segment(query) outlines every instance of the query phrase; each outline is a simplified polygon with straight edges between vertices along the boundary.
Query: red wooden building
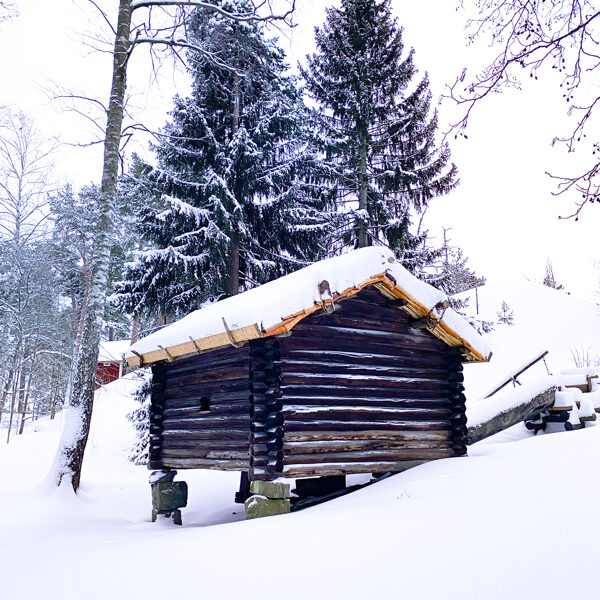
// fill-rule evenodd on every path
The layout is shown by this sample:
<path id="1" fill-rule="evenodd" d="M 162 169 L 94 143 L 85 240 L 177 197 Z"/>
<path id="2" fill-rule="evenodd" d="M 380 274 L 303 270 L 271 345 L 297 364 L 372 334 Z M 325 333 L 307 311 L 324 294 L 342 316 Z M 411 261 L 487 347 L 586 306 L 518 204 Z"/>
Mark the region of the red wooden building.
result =
<path id="1" fill-rule="evenodd" d="M 100 345 L 98 360 L 98 366 L 96 378 L 96 389 L 117 379 L 126 373 L 126 363 L 122 356 L 130 348 L 130 342 L 126 340 L 124 341 L 102 341 Z"/>

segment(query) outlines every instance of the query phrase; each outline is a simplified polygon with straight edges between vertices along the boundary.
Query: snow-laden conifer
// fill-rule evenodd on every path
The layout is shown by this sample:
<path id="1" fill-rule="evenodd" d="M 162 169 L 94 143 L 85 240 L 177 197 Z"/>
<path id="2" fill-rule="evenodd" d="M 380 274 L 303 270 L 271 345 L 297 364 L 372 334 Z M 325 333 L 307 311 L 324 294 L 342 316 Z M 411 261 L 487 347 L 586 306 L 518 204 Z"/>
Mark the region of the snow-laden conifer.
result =
<path id="1" fill-rule="evenodd" d="M 317 52 L 308 58 L 308 67 L 302 70 L 309 91 L 318 107 L 313 113 L 319 129 L 318 140 L 325 159 L 325 177 L 347 217 L 347 225 L 343 241 L 345 245 L 360 247 L 377 243 L 388 244 L 402 259 L 406 251 L 413 251 L 421 247 L 420 239 L 414 240 L 409 229 L 411 210 L 419 211 L 434 197 L 447 192 L 456 185 L 456 169 L 449 161 L 449 148 L 435 145 L 436 115 L 429 110 L 431 97 L 427 75 L 417 80 L 413 49 L 405 54 L 401 31 L 391 13 L 389 0 L 342 0 L 341 7 L 328 9 L 326 24 L 316 31 Z"/>
<path id="2" fill-rule="evenodd" d="M 325 254 L 322 239 L 330 223 L 325 203 L 311 183 L 310 174 L 315 161 L 308 149 L 307 112 L 293 78 L 287 75 L 283 52 L 266 36 L 258 23 L 233 23 L 217 14 L 195 13 L 189 27 L 192 42 L 202 50 L 191 49 L 187 58 L 194 89 L 188 98 L 176 97 L 171 117 L 156 148 L 157 168 L 138 166 L 138 190 L 143 189 L 150 205 L 143 213 L 141 229 L 146 245 L 126 272 L 118 294 L 122 306 L 133 312 L 158 311 L 169 316 L 185 313 L 203 303 L 254 286 L 302 266 Z M 222 1 L 225 8 L 242 12 L 252 10 L 247 0 Z"/>

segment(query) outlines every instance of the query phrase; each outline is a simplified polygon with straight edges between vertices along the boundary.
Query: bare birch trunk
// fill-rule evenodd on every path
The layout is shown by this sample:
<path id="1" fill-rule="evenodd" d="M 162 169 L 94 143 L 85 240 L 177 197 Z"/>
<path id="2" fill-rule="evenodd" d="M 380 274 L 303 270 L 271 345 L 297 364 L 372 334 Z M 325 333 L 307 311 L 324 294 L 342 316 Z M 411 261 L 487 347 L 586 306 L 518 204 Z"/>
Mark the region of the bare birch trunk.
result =
<path id="1" fill-rule="evenodd" d="M 22 435 L 24 431 L 24 426 L 26 418 L 26 414 L 29 403 L 30 394 L 32 377 L 33 377 L 33 366 L 27 378 L 27 383 L 25 393 L 21 414 L 21 418 L 20 425 L 18 432 L 19 435 Z"/>
<path id="2" fill-rule="evenodd" d="M 75 376 L 69 401 L 68 414 L 54 466 L 53 476 L 57 485 L 68 482 L 76 492 L 80 484 L 82 463 L 89 432 L 92 412 L 99 343 L 105 302 L 111 241 L 119 164 L 119 156 L 126 84 L 126 70 L 131 46 L 130 37 L 132 9 L 130 0 L 120 0 L 117 29 L 114 48 L 113 75 L 107 121 L 99 216 L 92 259 L 88 301 L 82 340 L 75 367 Z"/>
<path id="3" fill-rule="evenodd" d="M 6 403 L 7 398 L 11 388 L 14 374 L 14 366 L 13 364 L 9 370 L 8 375 L 3 392 L 2 391 L 2 396 L 0 400 L 0 425 L 1 425 Z"/>
<path id="4" fill-rule="evenodd" d="M 13 381 L 13 385 L 11 395 L 10 411 L 9 420 L 6 443 L 8 444 L 10 440 L 11 433 L 15 410 L 15 406 L 20 384 L 21 374 L 20 368 L 16 371 L 16 376 Z"/>

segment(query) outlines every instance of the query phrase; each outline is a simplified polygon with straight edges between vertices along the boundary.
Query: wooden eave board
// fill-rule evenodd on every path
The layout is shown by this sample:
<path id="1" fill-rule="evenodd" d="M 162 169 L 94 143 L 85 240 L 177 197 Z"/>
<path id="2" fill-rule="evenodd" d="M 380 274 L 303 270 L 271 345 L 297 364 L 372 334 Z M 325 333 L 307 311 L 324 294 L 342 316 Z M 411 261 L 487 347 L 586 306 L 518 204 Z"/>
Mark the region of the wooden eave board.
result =
<path id="1" fill-rule="evenodd" d="M 391 299 L 403 299 L 407 304 L 400 308 L 417 320 L 430 315 L 430 310 L 407 293 L 392 280 L 385 272 L 370 278 L 359 285 L 347 289 L 343 292 L 334 294 L 332 300 L 326 300 L 313 306 L 284 318 L 280 323 L 264 331 L 256 324 L 230 330 L 231 336 L 226 332 L 145 353 L 140 357 L 136 355 L 127 359 L 129 366 L 134 367 L 146 365 L 162 360 L 171 360 L 196 353 L 205 352 L 228 346 L 233 342 L 242 344 L 254 339 L 279 335 L 289 332 L 295 325 L 308 316 L 333 304 L 337 301 L 352 297 L 366 287 L 373 285 L 385 296 Z M 470 344 L 451 329 L 442 320 L 432 319 L 432 326 L 428 327 L 428 331 L 451 347 L 462 347 L 466 350 L 465 361 L 470 362 L 483 362 L 487 359 L 474 349 Z"/>

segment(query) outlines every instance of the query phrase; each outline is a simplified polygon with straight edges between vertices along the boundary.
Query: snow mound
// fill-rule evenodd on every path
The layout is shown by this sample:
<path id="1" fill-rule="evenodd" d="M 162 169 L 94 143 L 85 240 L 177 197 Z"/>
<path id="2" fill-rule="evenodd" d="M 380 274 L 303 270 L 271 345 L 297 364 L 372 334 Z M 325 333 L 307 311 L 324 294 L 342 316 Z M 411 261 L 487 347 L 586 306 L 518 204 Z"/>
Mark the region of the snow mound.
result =
<path id="1" fill-rule="evenodd" d="M 546 364 L 551 374 L 559 375 L 561 371 L 578 366 L 589 366 L 592 373 L 596 362 L 600 364 L 600 315 L 594 303 L 536 283 L 525 281 L 509 283 L 489 283 L 477 289 L 477 298 L 473 289 L 457 296 L 461 299 L 468 299 L 468 312 L 475 314 L 477 305 L 479 306 L 478 318 L 496 322 L 502 303 L 506 302 L 513 313 L 513 325 L 497 324 L 494 331 L 483 336 L 492 349 L 493 355 L 489 363 L 478 365 L 465 365 L 465 384 L 468 401 L 477 400 L 486 395 L 510 375 L 545 351 L 549 352 L 544 362 L 540 361 L 518 379 L 523 383 L 528 383 L 547 375 Z M 515 388 L 509 383 L 510 390 Z M 576 358 L 580 364 L 575 364 Z"/>
<path id="2" fill-rule="evenodd" d="M 124 414 L 134 405 L 129 390 L 136 383 L 126 379 L 111 383 L 97 393 L 90 444 L 84 465 L 82 489 L 76 498 L 67 488 L 50 490 L 36 487 L 8 493 L 5 467 L 0 484 L 0 557 L 3 597 L 19 600 L 42 598 L 50 600 L 161 598 L 187 595 L 194 589 L 209 599 L 234 599 L 247 582 L 256 579 L 257 563 L 251 556 L 269 557 L 269 590 L 283 590 L 290 600 L 306 598 L 308 585 L 314 597 L 360 600 L 366 597 L 459 600 L 470 590 L 485 590 L 486 599 L 540 598 L 558 600 L 567 597 L 590 600 L 599 595 L 594 582 L 600 521 L 585 518 L 575 526 L 556 524 L 556 506 L 567 506 L 584 515 L 600 501 L 600 483 L 595 476 L 600 427 L 521 440 L 518 427 L 473 446 L 468 457 L 439 460 L 389 478 L 360 491 L 322 505 L 287 515 L 243 521 L 243 507 L 232 503 L 239 474 L 202 471 L 180 471 L 179 476 L 190 484 L 189 504 L 183 511 L 183 528 L 165 519 L 151 523 L 148 470 L 128 463 L 124 449 L 132 435 Z M 23 481 L 35 479 L 29 455 L 54 452 L 60 417 L 36 431 L 31 427 L 14 445 L 0 446 L 0 465 L 10 456 L 19 463 Z M 560 567 L 547 577 L 532 578 L 532 573 L 546 573 L 550 556 L 561 556 Z M 523 515 L 533 508 L 536 532 L 524 535 Z M 301 584 L 289 585 L 296 576 Z"/>

